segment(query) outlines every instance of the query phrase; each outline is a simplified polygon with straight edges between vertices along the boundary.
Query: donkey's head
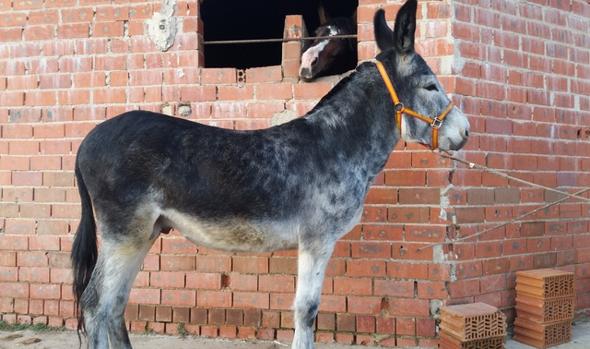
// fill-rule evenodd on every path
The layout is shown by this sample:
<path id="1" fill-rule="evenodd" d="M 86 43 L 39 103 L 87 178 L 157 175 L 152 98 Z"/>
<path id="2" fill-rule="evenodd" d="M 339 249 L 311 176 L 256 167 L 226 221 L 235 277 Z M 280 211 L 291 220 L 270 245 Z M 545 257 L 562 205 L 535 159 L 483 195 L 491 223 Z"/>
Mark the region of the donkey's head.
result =
<path id="1" fill-rule="evenodd" d="M 299 73 L 300 78 L 305 81 L 310 81 L 319 76 L 323 75 L 335 67 L 337 69 L 342 65 L 347 66 L 351 56 L 355 53 L 354 39 L 329 39 L 330 36 L 352 34 L 354 30 L 351 19 L 345 18 L 335 18 L 316 29 L 315 34 L 316 37 L 322 37 L 305 43 L 302 51 L 301 62 Z M 347 68 L 346 70 L 354 68 L 354 64 Z M 356 62 L 356 55 L 353 60 Z"/>
<path id="2" fill-rule="evenodd" d="M 414 49 L 417 0 L 408 0 L 398 12 L 393 31 L 387 26 L 383 9 L 376 12 L 374 19 L 374 28 L 377 45 L 382 52 L 376 57 L 383 64 L 384 72 L 390 77 L 393 87 L 399 98 L 399 103 L 395 109 L 404 111 L 401 115 L 401 135 L 404 140 L 431 145 L 435 148 L 437 143 L 440 150 L 458 150 L 466 143 L 469 133 L 469 122 L 463 113 L 452 105 L 435 75 L 423 59 Z M 418 116 L 425 116 L 427 121 L 421 120 Z M 438 122 L 438 118 L 443 118 L 442 123 Z M 428 123 L 428 118 L 435 121 Z M 439 130 L 432 132 L 438 126 Z"/>

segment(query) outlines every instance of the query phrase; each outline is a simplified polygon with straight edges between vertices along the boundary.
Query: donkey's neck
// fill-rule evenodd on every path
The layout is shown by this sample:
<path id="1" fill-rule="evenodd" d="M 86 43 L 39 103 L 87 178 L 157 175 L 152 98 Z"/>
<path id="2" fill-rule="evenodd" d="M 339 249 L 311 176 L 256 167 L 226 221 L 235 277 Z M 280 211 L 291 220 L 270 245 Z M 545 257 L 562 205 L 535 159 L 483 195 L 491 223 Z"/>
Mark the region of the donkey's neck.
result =
<path id="1" fill-rule="evenodd" d="M 399 138 L 395 123 L 390 97 L 375 66 L 371 63 L 364 63 L 358 67 L 356 71 L 338 83 L 336 87 L 318 103 L 318 104 L 306 117 L 310 125 L 316 128 L 321 136 L 320 147 L 325 151 L 337 153 L 339 158 L 344 158 L 355 166 L 362 166 L 371 180 L 383 167 Z"/>

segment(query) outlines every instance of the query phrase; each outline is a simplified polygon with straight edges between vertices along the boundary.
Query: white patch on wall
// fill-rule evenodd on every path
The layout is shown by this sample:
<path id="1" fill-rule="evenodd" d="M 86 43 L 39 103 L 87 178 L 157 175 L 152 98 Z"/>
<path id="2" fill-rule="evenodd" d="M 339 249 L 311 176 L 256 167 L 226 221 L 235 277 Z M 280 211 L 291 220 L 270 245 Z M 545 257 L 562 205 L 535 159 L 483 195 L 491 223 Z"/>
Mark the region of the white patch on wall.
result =
<path id="1" fill-rule="evenodd" d="M 181 23 L 174 15 L 176 4 L 176 0 L 162 0 L 160 12 L 155 12 L 151 19 L 146 20 L 145 23 L 148 28 L 148 35 L 149 37 L 159 50 L 163 52 L 167 50 L 173 45 L 176 34 L 179 30 Z"/>
<path id="2" fill-rule="evenodd" d="M 449 190 L 450 190 L 454 187 L 451 185 L 449 185 L 445 188 L 440 190 L 440 209 L 439 218 L 443 220 L 447 220 L 448 218 L 447 213 L 447 209 L 451 208 L 450 207 L 450 203 L 448 195 Z"/>
<path id="3" fill-rule="evenodd" d="M 449 75 L 453 74 L 453 65 L 455 61 L 455 57 L 453 56 L 446 56 L 440 58 L 440 70 L 439 74 L 444 75 Z"/>
<path id="4" fill-rule="evenodd" d="M 453 64 L 452 62 L 453 70 L 453 71 L 458 72 L 462 72 L 463 69 L 465 65 L 465 59 L 463 58 L 459 48 L 459 45 L 454 45 Z"/>
<path id="5" fill-rule="evenodd" d="M 279 113 L 274 114 L 271 119 L 271 126 L 275 126 L 286 123 L 297 118 L 299 116 L 294 111 L 288 110 L 286 110 Z"/>

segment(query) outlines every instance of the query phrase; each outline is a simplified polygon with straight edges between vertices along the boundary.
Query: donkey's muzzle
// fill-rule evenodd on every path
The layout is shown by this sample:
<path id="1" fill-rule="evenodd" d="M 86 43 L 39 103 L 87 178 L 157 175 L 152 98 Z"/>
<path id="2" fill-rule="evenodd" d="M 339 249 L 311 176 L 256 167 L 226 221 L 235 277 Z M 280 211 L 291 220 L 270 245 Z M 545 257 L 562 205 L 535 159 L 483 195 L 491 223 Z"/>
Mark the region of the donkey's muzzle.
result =
<path id="1" fill-rule="evenodd" d="M 299 74 L 300 78 L 304 80 L 304 81 L 308 81 L 313 79 L 313 75 L 312 70 L 306 67 L 302 67 L 300 70 Z"/>
<path id="2" fill-rule="evenodd" d="M 449 150 L 459 150 L 463 148 L 467 142 L 468 141 L 468 137 L 464 137 L 463 139 L 458 142 L 455 142 L 451 141 L 449 146 Z M 468 134 L 468 131 L 467 132 Z"/>

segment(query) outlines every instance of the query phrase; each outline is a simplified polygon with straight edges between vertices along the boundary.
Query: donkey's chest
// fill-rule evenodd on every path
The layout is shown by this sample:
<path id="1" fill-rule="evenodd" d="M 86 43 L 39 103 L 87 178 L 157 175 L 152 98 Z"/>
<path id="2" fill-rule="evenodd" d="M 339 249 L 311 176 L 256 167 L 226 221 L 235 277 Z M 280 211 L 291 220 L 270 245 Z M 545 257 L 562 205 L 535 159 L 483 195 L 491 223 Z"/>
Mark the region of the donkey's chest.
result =
<path id="1" fill-rule="evenodd" d="M 298 241 L 298 225 L 289 221 L 266 221 L 227 217 L 222 219 L 208 219 L 184 213 L 171 209 L 162 213 L 169 220 L 173 227 L 177 229 L 188 239 L 196 244 L 216 249 L 232 251 L 244 251 L 261 252 L 292 248 L 296 246 Z"/>

